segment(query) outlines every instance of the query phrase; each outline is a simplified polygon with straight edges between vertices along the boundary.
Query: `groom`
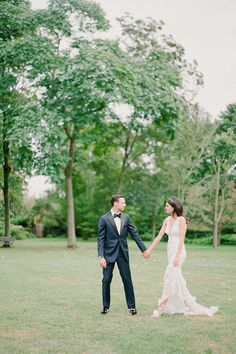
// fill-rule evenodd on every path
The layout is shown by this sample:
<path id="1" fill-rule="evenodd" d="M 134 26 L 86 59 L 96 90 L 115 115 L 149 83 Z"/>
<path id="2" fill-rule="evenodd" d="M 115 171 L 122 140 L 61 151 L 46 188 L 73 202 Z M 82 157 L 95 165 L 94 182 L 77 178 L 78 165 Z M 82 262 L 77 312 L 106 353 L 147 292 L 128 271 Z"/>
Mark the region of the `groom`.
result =
<path id="1" fill-rule="evenodd" d="M 124 287 L 127 305 L 130 312 L 133 316 L 137 314 L 135 303 L 135 298 L 130 269 L 127 239 L 128 233 L 132 236 L 142 253 L 144 258 L 148 258 L 149 255 L 143 242 L 132 224 L 129 215 L 122 213 L 126 205 L 124 197 L 120 194 L 112 195 L 111 203 L 112 207 L 110 211 L 100 217 L 98 227 L 98 253 L 99 263 L 103 270 L 102 290 L 103 306 L 102 314 L 106 314 L 109 312 L 110 304 L 110 285 L 112 280 L 115 263 L 117 263 Z"/>

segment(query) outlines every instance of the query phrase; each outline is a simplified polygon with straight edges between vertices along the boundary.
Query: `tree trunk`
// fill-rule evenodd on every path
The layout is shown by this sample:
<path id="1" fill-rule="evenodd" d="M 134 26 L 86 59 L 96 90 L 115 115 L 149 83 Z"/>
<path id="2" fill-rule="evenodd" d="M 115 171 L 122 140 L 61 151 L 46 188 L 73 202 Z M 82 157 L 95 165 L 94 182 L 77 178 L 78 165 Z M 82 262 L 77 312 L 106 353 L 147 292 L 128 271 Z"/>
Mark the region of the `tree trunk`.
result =
<path id="1" fill-rule="evenodd" d="M 215 249 L 218 245 L 218 227 L 217 222 L 214 221 L 214 225 L 213 238 L 213 246 Z"/>
<path id="2" fill-rule="evenodd" d="M 134 136 L 132 141 L 132 138 L 131 133 L 129 130 L 127 135 L 124 149 L 125 151 L 122 163 L 121 171 L 120 173 L 118 187 L 118 192 L 121 193 L 122 193 L 124 188 L 125 182 L 125 175 L 127 167 L 127 162 L 131 153 L 132 153 L 135 142 L 137 137 L 137 132 Z"/>
<path id="3" fill-rule="evenodd" d="M 125 155 L 123 159 L 122 164 L 121 170 L 119 178 L 118 191 L 118 193 L 122 193 L 124 188 L 125 181 L 125 177 L 126 167 L 127 156 Z"/>
<path id="4" fill-rule="evenodd" d="M 218 245 L 218 214 L 219 198 L 220 180 L 220 163 L 221 162 L 217 161 L 216 182 L 215 198 L 214 213 L 214 223 L 213 240 L 213 246 L 215 249 Z"/>
<path id="5" fill-rule="evenodd" d="M 222 215 L 224 207 L 224 190 L 222 187 L 222 191 L 221 206 L 219 211 L 219 206 L 220 182 L 221 162 L 219 159 L 217 162 L 216 181 L 215 201 L 214 212 L 214 222 L 213 241 L 213 247 L 215 248 L 220 245 L 219 225 Z"/>
<path id="6" fill-rule="evenodd" d="M 152 239 L 153 241 L 156 236 L 156 225 L 157 209 L 157 203 L 155 203 L 152 215 Z"/>
<path id="7" fill-rule="evenodd" d="M 217 242 L 217 246 L 220 246 L 221 242 L 221 223 L 218 224 L 218 229 Z"/>
<path id="8" fill-rule="evenodd" d="M 3 168 L 4 182 L 3 186 L 4 208 L 4 236 L 9 238 L 10 234 L 10 206 L 9 187 L 9 179 L 11 170 L 10 163 L 10 151 L 9 142 L 7 136 L 7 119 L 5 114 L 3 112 Z M 5 244 L 2 246 L 9 247 L 9 244 Z"/>
<path id="9" fill-rule="evenodd" d="M 44 230 L 44 226 L 43 223 L 35 223 L 35 233 L 36 237 L 41 238 L 43 237 Z"/>
<path id="10" fill-rule="evenodd" d="M 73 166 L 75 151 L 75 142 L 73 138 L 69 138 L 69 160 L 67 164 L 65 173 L 66 179 L 66 187 L 67 209 L 67 225 L 68 247 L 71 248 L 75 248 L 76 246 L 75 224 L 74 209 L 73 187 L 72 177 L 73 171 Z"/>

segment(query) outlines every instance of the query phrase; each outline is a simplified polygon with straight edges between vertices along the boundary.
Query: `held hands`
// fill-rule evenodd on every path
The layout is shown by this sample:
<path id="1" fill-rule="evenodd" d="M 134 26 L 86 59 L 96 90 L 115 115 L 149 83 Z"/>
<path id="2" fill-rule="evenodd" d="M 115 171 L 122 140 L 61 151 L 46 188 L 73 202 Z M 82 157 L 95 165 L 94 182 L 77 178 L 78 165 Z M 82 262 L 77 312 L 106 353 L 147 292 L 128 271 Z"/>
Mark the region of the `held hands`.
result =
<path id="1" fill-rule="evenodd" d="M 142 253 L 143 257 L 146 259 L 150 257 L 151 251 L 150 253 L 149 249 L 148 249 Z"/>
<path id="2" fill-rule="evenodd" d="M 99 259 L 99 264 L 101 268 L 106 268 L 107 267 L 107 263 L 105 257 L 104 259 L 103 257 Z"/>

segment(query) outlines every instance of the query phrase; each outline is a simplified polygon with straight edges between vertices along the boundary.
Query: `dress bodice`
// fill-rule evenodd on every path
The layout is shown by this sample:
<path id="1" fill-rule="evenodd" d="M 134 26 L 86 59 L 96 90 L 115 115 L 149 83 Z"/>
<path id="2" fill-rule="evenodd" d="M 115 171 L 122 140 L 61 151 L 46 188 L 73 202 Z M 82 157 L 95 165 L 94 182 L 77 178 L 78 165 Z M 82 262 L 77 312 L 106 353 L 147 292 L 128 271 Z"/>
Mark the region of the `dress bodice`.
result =
<path id="1" fill-rule="evenodd" d="M 167 219 L 167 224 L 165 232 L 169 237 L 172 236 L 179 236 L 179 222 L 180 218 L 178 216 L 176 219 L 173 223 L 171 223 L 171 219 L 172 219 L 170 215 Z"/>

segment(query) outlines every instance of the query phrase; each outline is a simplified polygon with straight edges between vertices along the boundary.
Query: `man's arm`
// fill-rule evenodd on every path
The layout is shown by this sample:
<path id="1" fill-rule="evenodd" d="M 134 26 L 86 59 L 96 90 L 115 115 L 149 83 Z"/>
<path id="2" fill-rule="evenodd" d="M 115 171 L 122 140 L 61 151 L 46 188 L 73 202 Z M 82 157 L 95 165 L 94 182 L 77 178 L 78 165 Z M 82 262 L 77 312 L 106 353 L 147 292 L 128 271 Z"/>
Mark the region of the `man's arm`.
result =
<path id="1" fill-rule="evenodd" d="M 128 231 L 132 237 L 135 241 L 137 245 L 142 253 L 146 251 L 147 249 L 138 233 L 134 226 L 133 226 L 130 218 L 128 215 Z"/>
<path id="2" fill-rule="evenodd" d="M 99 263 L 102 268 L 106 268 L 106 261 L 104 257 L 104 245 L 106 233 L 106 225 L 104 220 L 103 217 L 100 217 L 98 225 L 98 232 L 97 245 L 98 253 Z"/>

